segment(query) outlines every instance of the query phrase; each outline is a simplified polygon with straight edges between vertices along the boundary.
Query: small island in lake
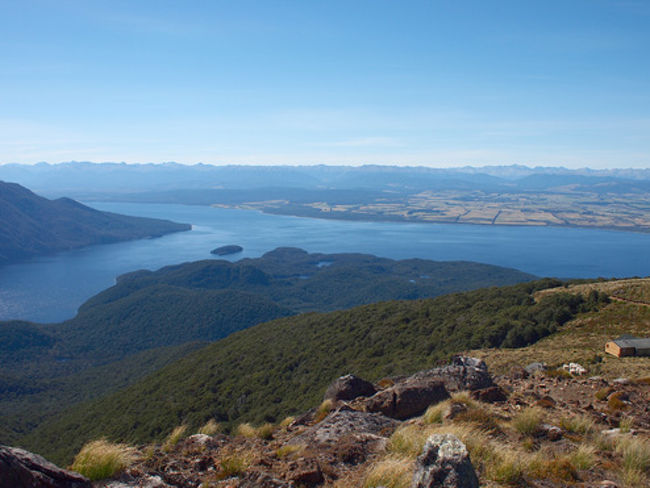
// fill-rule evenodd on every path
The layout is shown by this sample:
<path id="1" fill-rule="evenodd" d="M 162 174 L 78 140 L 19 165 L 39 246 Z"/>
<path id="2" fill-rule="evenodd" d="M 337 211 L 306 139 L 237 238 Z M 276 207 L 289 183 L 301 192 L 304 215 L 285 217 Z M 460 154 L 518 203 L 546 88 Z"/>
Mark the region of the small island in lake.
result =
<path id="1" fill-rule="evenodd" d="M 236 245 L 225 245 L 212 250 L 211 254 L 222 256 L 227 255 L 238 253 L 243 251 L 243 247 Z"/>

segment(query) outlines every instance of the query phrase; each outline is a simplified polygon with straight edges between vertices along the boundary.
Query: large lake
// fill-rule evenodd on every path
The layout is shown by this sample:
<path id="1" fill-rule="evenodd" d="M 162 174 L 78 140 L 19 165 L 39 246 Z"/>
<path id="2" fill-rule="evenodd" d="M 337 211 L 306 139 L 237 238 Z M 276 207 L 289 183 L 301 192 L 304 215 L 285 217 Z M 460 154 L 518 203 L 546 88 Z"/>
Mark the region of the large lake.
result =
<path id="1" fill-rule="evenodd" d="M 417 257 L 435 260 L 469 260 L 516 268 L 540 276 L 573 277 L 621 277 L 650 275 L 650 234 L 568 228 L 479 226 L 473 225 L 335 221 L 270 215 L 249 211 L 166 204 L 94 203 L 89 204 L 97 209 L 132 215 L 162 218 L 193 224 L 193 231 L 168 235 L 160 238 L 92 247 L 66 252 L 0 268 L 0 319 L 24 319 L 42 322 L 52 322 L 72 317 L 81 303 L 91 296 L 113 284 L 117 275 L 139 269 L 156 269 L 166 265 L 195 260 L 214 258 L 208 251 L 223 244 L 240 244 L 245 252 L 227 258 L 257 257 L 279 246 L 296 246 L 311 252 L 359 252 L 400 259 Z"/>

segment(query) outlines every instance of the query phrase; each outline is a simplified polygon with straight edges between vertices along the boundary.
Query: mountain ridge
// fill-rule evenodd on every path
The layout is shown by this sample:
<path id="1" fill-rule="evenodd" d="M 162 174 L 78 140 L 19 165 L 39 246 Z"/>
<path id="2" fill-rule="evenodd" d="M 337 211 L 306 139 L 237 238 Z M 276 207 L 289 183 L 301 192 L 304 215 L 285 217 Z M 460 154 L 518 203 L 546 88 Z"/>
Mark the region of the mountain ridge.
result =
<path id="1" fill-rule="evenodd" d="M 189 230 L 192 226 L 164 220 L 127 216 L 97 210 L 65 197 L 54 200 L 49 200 L 36 194 L 19 184 L 0 181 L 0 264 L 6 264 L 39 255 L 78 248 L 96 244 L 103 244 L 132 239 L 158 237 L 168 233 Z"/>

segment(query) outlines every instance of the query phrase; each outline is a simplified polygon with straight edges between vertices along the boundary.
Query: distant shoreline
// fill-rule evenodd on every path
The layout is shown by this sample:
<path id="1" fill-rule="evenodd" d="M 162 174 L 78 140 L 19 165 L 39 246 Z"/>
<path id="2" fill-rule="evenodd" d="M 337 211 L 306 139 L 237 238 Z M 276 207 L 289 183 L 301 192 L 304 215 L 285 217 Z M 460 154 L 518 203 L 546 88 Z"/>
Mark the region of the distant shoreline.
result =
<path id="1" fill-rule="evenodd" d="M 503 223 L 484 223 L 467 221 L 437 220 L 430 220 L 402 217 L 395 215 L 362 215 L 350 212 L 292 212 L 282 208 L 256 207 L 244 205 L 210 204 L 210 207 L 238 210 L 250 210 L 269 215 L 276 215 L 327 220 L 368 222 L 390 222 L 434 224 L 464 225 L 510 227 L 515 227 L 566 228 L 600 230 L 642 234 L 650 234 L 650 228 L 614 226 L 595 226 L 568 224 L 532 223 L 528 224 L 522 223 L 511 224 Z"/>

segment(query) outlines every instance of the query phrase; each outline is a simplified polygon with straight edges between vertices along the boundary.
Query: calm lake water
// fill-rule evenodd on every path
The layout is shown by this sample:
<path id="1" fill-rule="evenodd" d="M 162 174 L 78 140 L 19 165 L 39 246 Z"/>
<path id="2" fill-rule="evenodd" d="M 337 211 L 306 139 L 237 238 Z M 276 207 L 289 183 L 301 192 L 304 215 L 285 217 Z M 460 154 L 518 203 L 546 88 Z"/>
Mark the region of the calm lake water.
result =
<path id="1" fill-rule="evenodd" d="M 469 260 L 516 268 L 540 276 L 575 277 L 621 277 L 650 275 L 650 235 L 600 230 L 541 227 L 505 227 L 449 224 L 424 224 L 381 222 L 351 222 L 268 215 L 259 212 L 167 204 L 92 203 L 91 207 L 131 215 L 162 218 L 193 224 L 193 231 L 168 235 L 160 238 L 91 247 L 39 258 L 23 263 L 0 268 L 0 319 L 22 319 L 43 322 L 54 322 L 74 316 L 79 305 L 92 295 L 114 284 L 116 276 L 139 269 L 156 269 L 166 265 L 214 257 L 208 251 L 223 244 L 238 244 L 244 247 L 244 253 L 225 257 L 230 260 L 259 256 L 279 246 L 299 247 L 311 252 L 359 252 L 399 259 L 416 257 L 437 260 Z"/>

